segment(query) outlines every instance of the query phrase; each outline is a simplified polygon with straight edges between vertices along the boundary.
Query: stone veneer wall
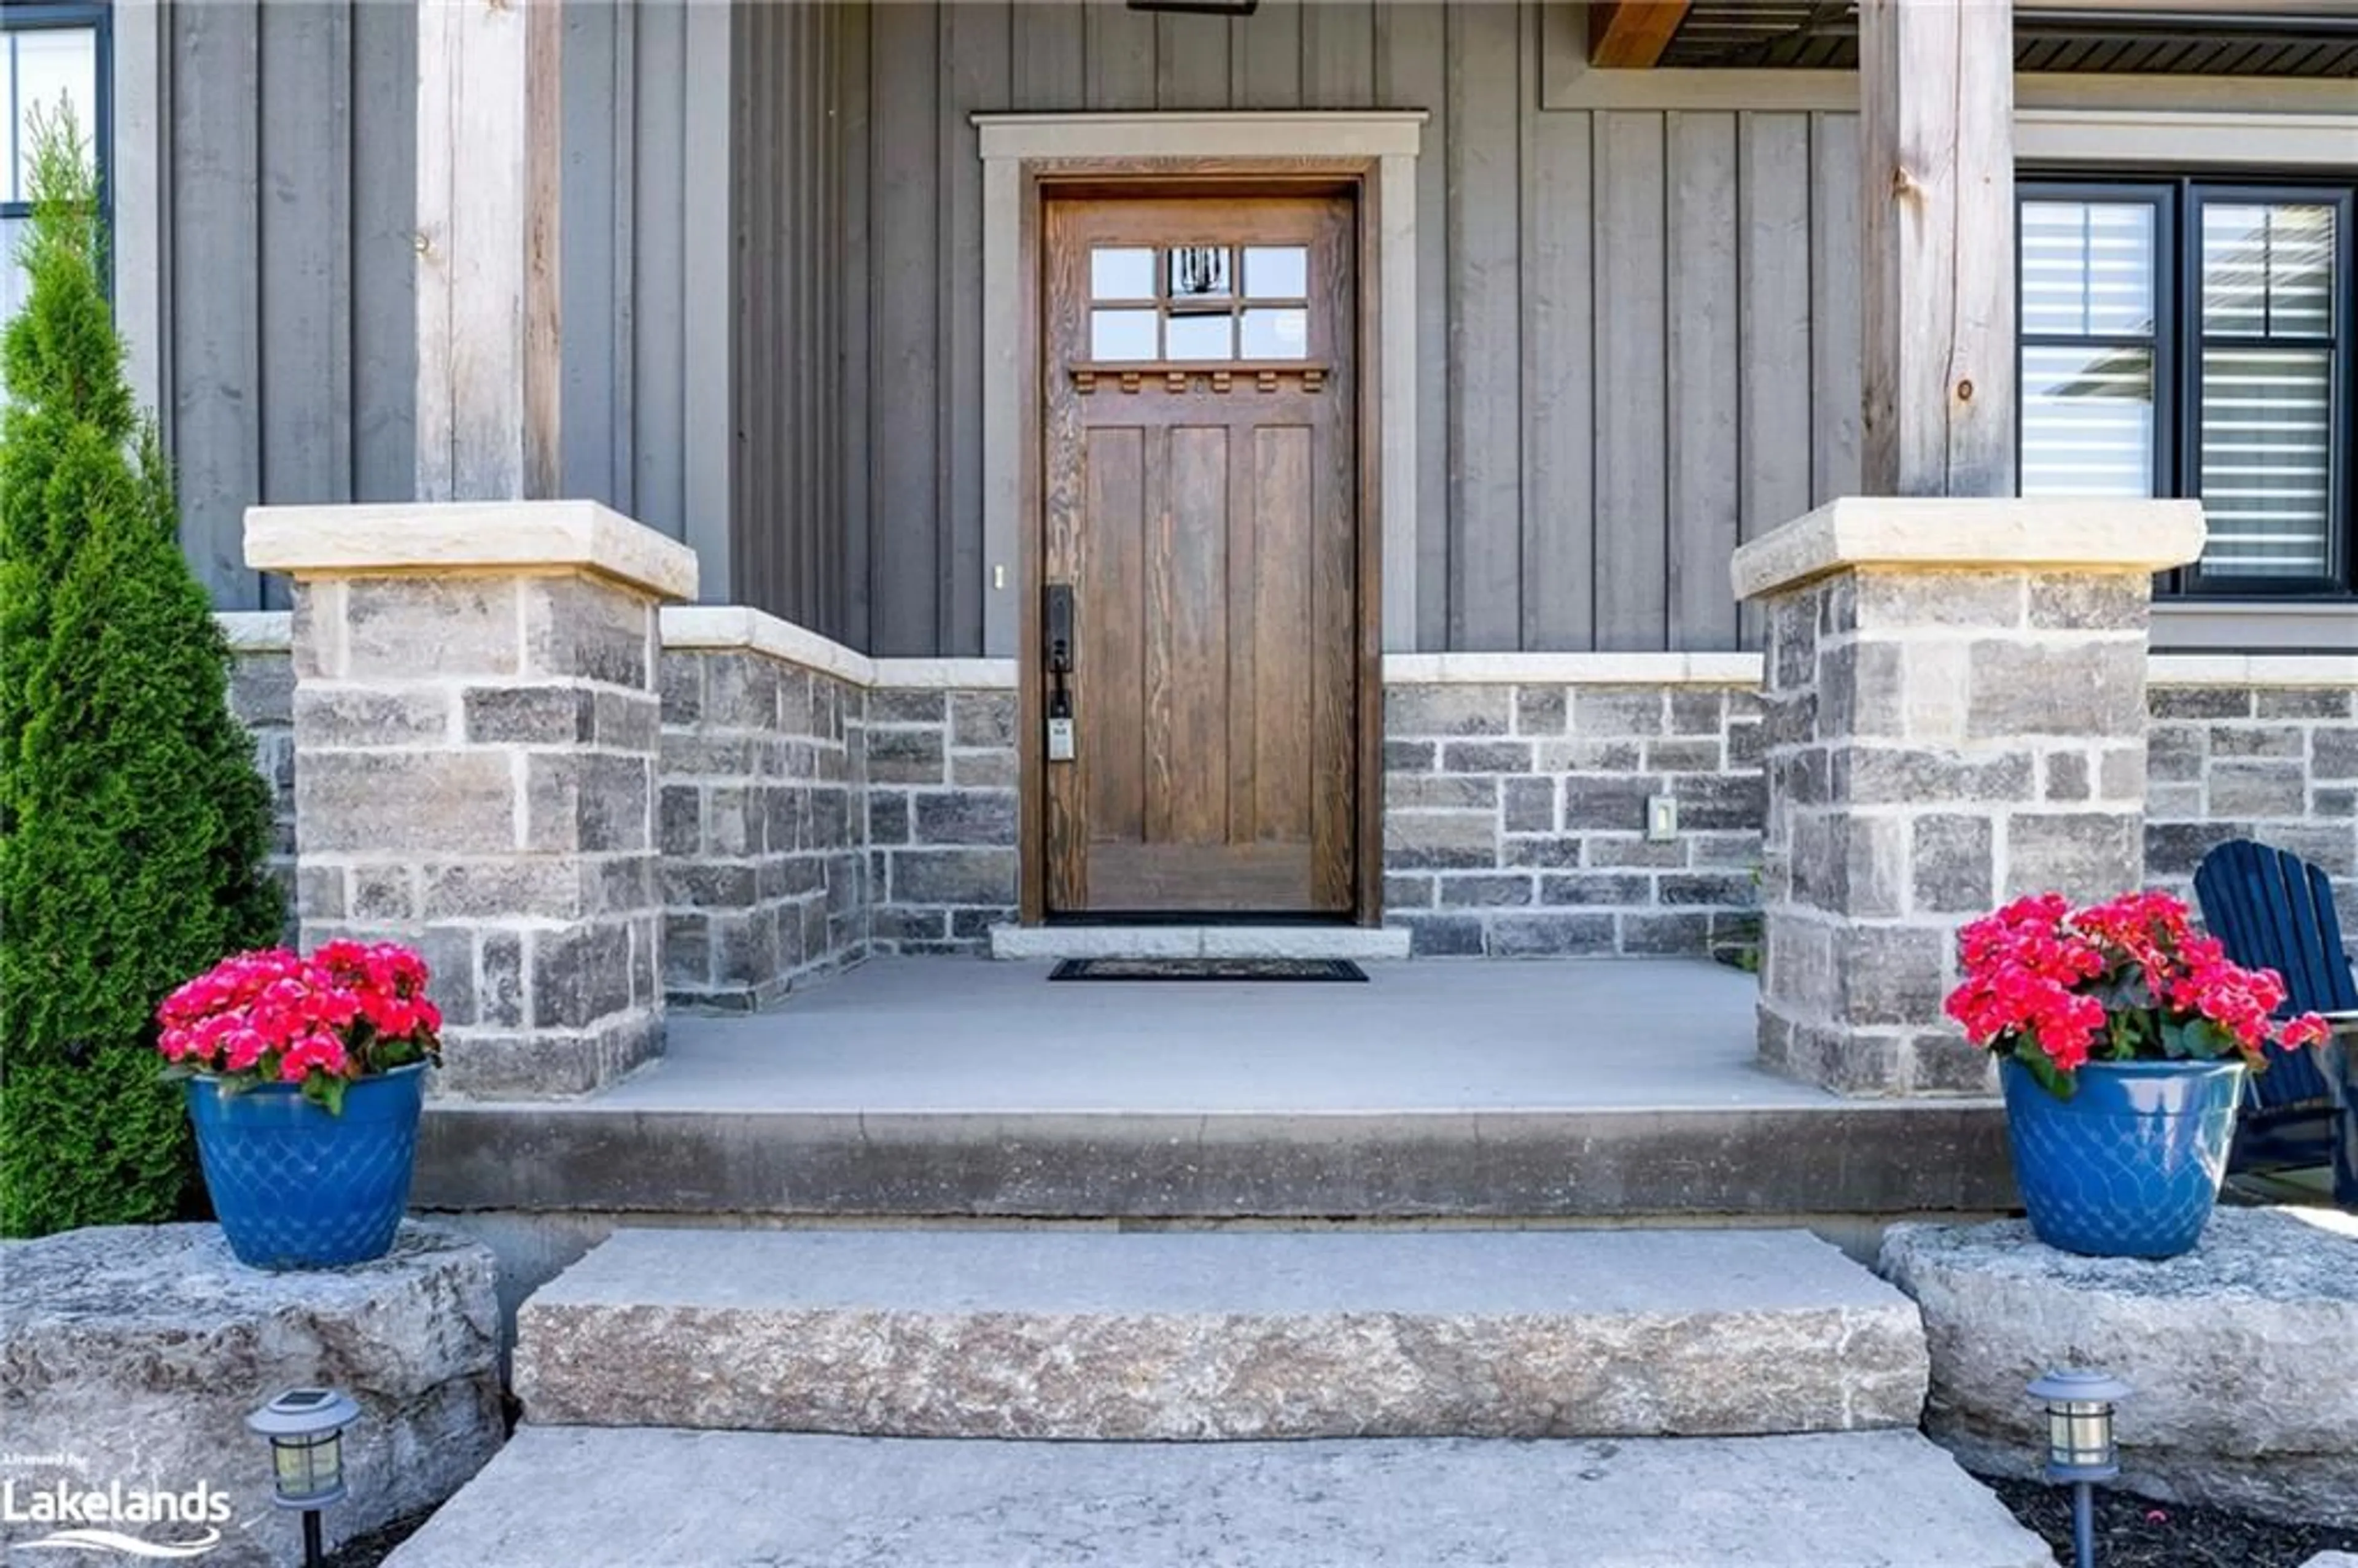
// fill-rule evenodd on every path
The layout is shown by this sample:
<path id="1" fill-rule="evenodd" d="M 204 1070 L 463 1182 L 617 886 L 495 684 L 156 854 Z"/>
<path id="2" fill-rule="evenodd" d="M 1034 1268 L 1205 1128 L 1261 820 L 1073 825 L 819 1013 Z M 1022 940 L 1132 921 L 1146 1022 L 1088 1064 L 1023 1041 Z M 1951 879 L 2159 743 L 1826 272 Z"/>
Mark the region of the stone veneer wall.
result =
<path id="1" fill-rule="evenodd" d="M 1768 627 L 1765 765 L 1770 779 L 1758 1054 L 1764 1065 L 1846 1095 L 1985 1093 L 1996 1081 L 1987 1058 L 1956 1051 L 1942 1000 L 1955 978 L 1956 929 L 1998 903 L 2051 889 L 2078 903 L 2124 891 L 2140 873 L 2147 656 L 2145 638 L 2150 568 L 2034 570 L 2013 563 L 1983 569 L 1854 565 L 1837 554 L 1835 569 L 1790 577 L 1761 591 Z"/>
<path id="2" fill-rule="evenodd" d="M 871 937 L 877 951 L 910 954 L 982 951 L 990 926 L 1016 919 L 1018 854 L 1016 695 L 1012 688 L 882 687 L 869 695 L 867 827 L 872 894 Z"/>
<path id="3" fill-rule="evenodd" d="M 2207 850 L 2229 838 L 2250 838 L 2292 850 L 2323 869 L 2335 881 L 2345 940 L 2358 957 L 2358 676 L 2340 686 L 2276 686 L 2246 679 L 2213 685 L 2175 684 L 2166 660 L 2156 670 L 2151 689 L 2146 855 L 2148 876 L 2158 884 L 2191 898 L 2191 875 Z"/>
<path id="4" fill-rule="evenodd" d="M 774 1002 L 797 983 L 859 961 L 868 951 L 869 898 L 865 881 L 863 688 L 854 682 L 750 648 L 672 648 L 664 652 L 660 685 L 663 723 L 658 831 L 665 920 L 665 987 L 672 1003 L 743 1011 Z"/>
<path id="5" fill-rule="evenodd" d="M 1747 685 L 1472 683 L 1393 681 L 1387 694 L 1388 921 L 1410 928 L 1419 955 L 1689 954 L 1750 929 L 1760 838 L 1758 698 Z M 774 731 L 783 770 L 770 785 L 722 771 L 675 778 L 686 669 L 712 654 L 677 650 L 665 654 L 665 884 L 712 889 L 719 873 L 683 871 L 685 809 L 674 789 L 697 790 L 698 852 L 722 861 L 822 860 L 827 893 L 772 893 L 771 908 L 797 910 L 801 951 L 781 934 L 771 994 L 874 952 L 978 952 L 992 920 L 1010 918 L 1015 897 L 1013 691 L 897 687 L 871 695 L 856 681 L 803 670 L 814 691 L 834 689 L 843 732 L 834 746 Z M 2192 870 L 2214 843 L 2246 835 L 2297 850 L 2338 880 L 2345 933 L 2358 951 L 2358 684 L 2318 684 L 2314 659 L 2273 673 L 2270 661 L 2161 656 L 2152 673 L 2146 859 L 2150 881 L 2190 897 Z M 291 881 L 293 840 L 292 674 L 284 614 L 225 615 L 234 652 L 231 707 L 255 736 L 257 760 L 277 802 L 274 865 Z M 730 855 L 734 787 L 810 791 L 812 842 L 786 849 L 752 855 Z M 860 871 L 856 884 L 827 849 L 820 757 L 843 755 L 844 841 Z M 1655 781 L 1682 800 L 1681 840 L 1662 846 L 1643 841 L 1643 801 Z M 745 1006 L 714 967 L 700 980 L 672 959 L 667 989 L 679 1000 Z M 859 810 L 863 705 L 885 733 L 882 770 L 871 762 Z M 719 911 L 669 896 L 671 941 Z M 825 945 L 812 946 L 811 908 L 827 907 Z M 781 866 L 768 872 L 773 889 L 812 874 Z"/>
<path id="6" fill-rule="evenodd" d="M 1698 955 L 1754 934 L 1763 806 L 1758 695 L 1736 684 L 1576 684 L 1543 680 L 1490 684 L 1389 684 L 1385 697 L 1385 904 L 1387 924 L 1409 928 L 1416 956 Z M 1678 801 L 1679 834 L 1664 842 L 1646 838 L 1648 798 L 1660 794 Z"/>
<path id="7" fill-rule="evenodd" d="M 345 936 L 413 944 L 428 962 L 451 1053 L 437 1081 L 453 1094 L 545 1096 L 589 1092 L 630 1072 L 663 1049 L 662 902 L 654 833 L 659 740 L 657 601 L 641 586 L 591 568 L 543 574 L 492 568 L 448 575 L 392 571 L 297 580 L 294 626 L 297 900 L 305 945 Z M 300 537 L 299 518 L 278 523 L 270 542 Z M 446 514 L 438 538 L 459 532 Z"/>

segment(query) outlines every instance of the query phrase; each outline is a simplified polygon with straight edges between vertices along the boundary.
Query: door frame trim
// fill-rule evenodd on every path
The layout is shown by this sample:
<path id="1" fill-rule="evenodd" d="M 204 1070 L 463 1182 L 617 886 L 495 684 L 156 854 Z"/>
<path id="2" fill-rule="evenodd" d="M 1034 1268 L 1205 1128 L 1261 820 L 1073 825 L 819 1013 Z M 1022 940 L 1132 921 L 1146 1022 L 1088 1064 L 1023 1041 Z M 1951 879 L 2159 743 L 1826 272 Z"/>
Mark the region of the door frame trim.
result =
<path id="1" fill-rule="evenodd" d="M 1355 794 L 1355 922 L 1381 924 L 1381 657 L 1387 648 L 1414 646 L 1415 417 L 1414 145 L 1423 115 L 979 117 L 986 153 L 985 298 L 1021 300 L 1020 311 L 985 311 L 984 404 L 987 579 L 986 652 L 1019 660 L 1019 920 L 1032 925 L 1044 919 L 1044 781 L 1037 653 L 1043 488 L 1042 216 L 1049 196 L 1076 188 L 1148 195 L 1183 182 L 1348 190 L 1357 210 L 1358 330 Z M 1225 151 L 1055 155 L 1042 148 L 1039 134 L 1049 125 L 1083 132 L 1082 145 L 1103 146 L 1112 118 L 1139 130 L 1176 133 L 1215 125 L 1230 136 L 1266 137 L 1269 119 L 1289 120 L 1287 140 L 1299 146 L 1308 124 L 1351 130 L 1361 145 L 1346 151 L 1270 157 Z"/>

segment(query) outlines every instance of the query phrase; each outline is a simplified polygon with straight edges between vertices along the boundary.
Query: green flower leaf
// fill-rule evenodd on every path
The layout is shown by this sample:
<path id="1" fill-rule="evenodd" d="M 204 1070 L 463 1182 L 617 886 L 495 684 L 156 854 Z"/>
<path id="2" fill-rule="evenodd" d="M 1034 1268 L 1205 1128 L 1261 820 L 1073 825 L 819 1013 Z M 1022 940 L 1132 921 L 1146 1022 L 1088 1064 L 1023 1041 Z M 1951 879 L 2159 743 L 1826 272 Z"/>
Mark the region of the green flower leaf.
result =
<path id="1" fill-rule="evenodd" d="M 2034 1046 L 2026 1046 L 2017 1051 L 2015 1059 L 2025 1066 L 2042 1088 L 2059 1099 L 2070 1100 L 2076 1091 L 2076 1076 L 2058 1068 L 2050 1059 Z"/>

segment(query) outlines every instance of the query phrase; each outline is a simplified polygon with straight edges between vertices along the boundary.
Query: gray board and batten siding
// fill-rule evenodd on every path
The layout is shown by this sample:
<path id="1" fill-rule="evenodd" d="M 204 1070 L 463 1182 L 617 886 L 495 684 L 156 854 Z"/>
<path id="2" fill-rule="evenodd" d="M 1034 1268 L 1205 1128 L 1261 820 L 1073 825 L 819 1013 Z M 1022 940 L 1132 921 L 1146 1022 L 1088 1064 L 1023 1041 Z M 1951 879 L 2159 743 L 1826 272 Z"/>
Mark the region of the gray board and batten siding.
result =
<path id="1" fill-rule="evenodd" d="M 783 568 L 802 546 L 774 536 L 738 592 L 883 656 L 983 654 L 987 576 L 982 513 L 982 312 L 1013 304 L 982 299 L 982 170 L 972 114 L 990 111 L 1422 108 L 1429 111 L 1418 168 L 1419 307 L 1418 646 L 1427 649 L 1731 649 L 1743 633 L 1725 574 L 1734 545 L 1857 484 L 1858 359 L 1855 294 L 1811 258 L 1855 251 L 1856 121 L 1846 113 L 1541 111 L 1539 6 L 1268 0 L 1246 18 L 1133 12 L 1123 6 L 962 2 L 937 6 L 887 5 L 844 16 L 837 105 L 845 166 L 841 343 L 848 377 L 838 428 L 842 579 L 796 586 Z M 756 183 L 760 145 L 743 146 L 740 183 Z M 770 448 L 781 459 L 808 434 Z"/>
<path id="2" fill-rule="evenodd" d="M 751 603 L 882 656 L 982 654 L 981 169 L 972 114 L 1001 110 L 1428 108 L 1420 174 L 1419 645 L 1424 648 L 1731 648 L 1740 634 L 1725 567 L 1735 543 L 1855 484 L 1857 351 L 1850 291 L 1812 269 L 1812 255 L 1848 254 L 1856 222 L 1855 118 L 1845 113 L 1540 111 L 1538 6 L 1270 0 L 1245 19 L 990 0 L 864 6 L 618 5 L 568 0 L 564 62 L 564 484 L 701 547 L 709 596 Z M 240 515 L 249 502 L 398 500 L 413 492 L 415 30 L 411 7 L 369 0 L 207 0 L 125 12 L 125 27 L 156 27 L 154 136 L 163 344 L 152 374 L 179 469 L 188 550 L 224 609 L 265 605 L 266 585 L 242 563 Z"/>
<path id="3" fill-rule="evenodd" d="M 1753 641 L 1726 587 L 1734 545 L 1858 483 L 1857 129 L 1845 92 L 1754 72 L 1619 72 L 1578 92 L 1577 10 L 1563 4 L 1265 0 L 1249 18 L 1132 12 L 1120 5 L 994 0 L 859 5 L 567 0 L 564 47 L 564 485 L 698 546 L 707 599 L 752 604 L 880 656 L 979 655 L 984 647 L 982 349 L 983 292 L 983 171 L 972 114 L 991 112 L 1411 108 L 1429 112 L 1417 169 L 1419 465 L 1414 496 L 1416 645 L 1422 650 L 1711 650 Z M 414 9 L 382 0 L 178 0 L 117 10 L 118 167 L 126 322 L 156 325 L 133 359 L 179 461 L 187 547 L 223 608 L 255 608 L 271 589 L 242 563 L 240 514 L 248 503 L 399 499 L 414 492 Z"/>
<path id="4" fill-rule="evenodd" d="M 243 565 L 241 518 L 247 503 L 399 501 L 415 495 L 416 14 L 398 0 L 178 0 L 117 7 L 118 155 L 123 252 L 118 280 L 127 322 L 160 320 L 160 345 L 133 347 L 141 395 L 158 406 L 179 475 L 184 547 L 223 610 L 284 606 L 286 590 Z M 705 546 L 721 546 L 727 530 L 727 248 L 687 239 L 725 223 L 730 14 L 717 5 L 568 3 L 564 10 L 562 486 Z"/>

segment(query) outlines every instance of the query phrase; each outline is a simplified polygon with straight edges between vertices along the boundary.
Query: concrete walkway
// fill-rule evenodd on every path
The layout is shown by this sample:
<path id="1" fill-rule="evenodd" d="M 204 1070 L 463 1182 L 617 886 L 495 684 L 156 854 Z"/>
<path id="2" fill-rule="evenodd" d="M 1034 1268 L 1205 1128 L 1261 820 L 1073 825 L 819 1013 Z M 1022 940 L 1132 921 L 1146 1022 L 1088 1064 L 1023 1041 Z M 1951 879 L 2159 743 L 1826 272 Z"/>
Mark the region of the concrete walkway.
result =
<path id="1" fill-rule="evenodd" d="M 2053 1568 L 2054 1557 L 1987 1491 L 1913 1431 L 1723 1439 L 1599 1441 L 1380 1440 L 1163 1444 L 879 1439 L 670 1430 L 525 1427 L 483 1474 L 388 1560 L 388 1568 L 986 1568 L 1103 1564 L 1109 1568 Z"/>

